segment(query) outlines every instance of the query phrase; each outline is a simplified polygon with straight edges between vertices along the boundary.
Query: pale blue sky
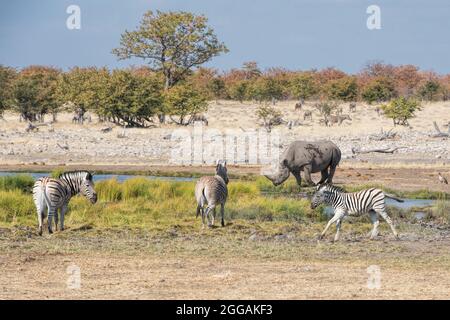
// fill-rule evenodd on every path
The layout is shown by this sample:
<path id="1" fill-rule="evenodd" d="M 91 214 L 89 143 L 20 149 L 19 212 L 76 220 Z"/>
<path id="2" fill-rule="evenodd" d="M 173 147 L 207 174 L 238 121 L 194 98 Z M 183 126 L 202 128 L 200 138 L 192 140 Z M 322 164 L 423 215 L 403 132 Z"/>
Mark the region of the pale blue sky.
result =
<path id="1" fill-rule="evenodd" d="M 208 65 L 222 70 L 241 66 L 244 61 L 256 60 L 263 68 L 277 66 L 292 69 L 307 69 L 333 66 L 348 72 L 358 72 L 368 60 L 382 60 L 387 63 L 398 64 L 414 64 L 425 70 L 433 70 L 439 73 L 450 73 L 450 0 L 233 0 L 136 0 L 118 1 L 96 0 L 15 0 L 0 2 L 0 64 L 19 67 L 35 64 L 51 65 L 67 69 L 73 66 L 106 66 L 110 68 L 123 67 L 132 64 L 142 64 L 141 60 L 118 61 L 110 50 L 119 44 L 120 34 L 126 29 L 133 30 L 146 10 L 182 10 L 205 14 L 221 40 L 225 42 L 231 52 L 213 59 Z M 382 29 L 371 31 L 366 28 L 366 8 L 372 4 L 380 5 Z M 66 25 L 66 9 L 71 3 L 81 7 L 81 30 L 67 30 Z"/>

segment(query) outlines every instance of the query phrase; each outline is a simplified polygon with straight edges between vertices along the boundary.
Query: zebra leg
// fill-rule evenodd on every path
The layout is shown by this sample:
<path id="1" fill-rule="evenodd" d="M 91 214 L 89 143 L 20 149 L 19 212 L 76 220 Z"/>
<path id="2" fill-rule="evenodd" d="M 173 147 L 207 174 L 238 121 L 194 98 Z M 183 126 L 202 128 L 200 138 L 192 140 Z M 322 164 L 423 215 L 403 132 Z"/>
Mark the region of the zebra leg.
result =
<path id="1" fill-rule="evenodd" d="M 378 234 L 378 230 L 379 222 L 377 214 L 375 211 L 371 210 L 370 212 L 369 210 L 370 217 L 373 224 L 373 228 L 371 233 L 370 238 L 372 241 Z"/>
<path id="2" fill-rule="evenodd" d="M 204 229 L 205 225 L 205 216 L 207 216 L 209 210 L 208 206 L 206 209 L 206 213 L 203 207 L 201 210 L 202 225 L 202 229 Z"/>
<path id="3" fill-rule="evenodd" d="M 61 217 L 60 226 L 60 230 L 63 231 L 64 229 L 64 221 L 65 213 L 66 213 L 68 208 L 67 205 L 64 205 L 61 209 L 61 214 L 60 212 Z"/>
<path id="4" fill-rule="evenodd" d="M 56 209 L 55 212 L 55 218 L 54 216 L 55 220 L 55 231 L 58 231 L 58 222 L 59 218 L 58 213 L 58 209 Z"/>
<path id="5" fill-rule="evenodd" d="M 382 217 L 389 225 L 396 239 L 398 240 L 399 238 L 398 234 L 395 228 L 391 219 L 387 214 L 385 210 L 382 210 L 378 212 Z"/>
<path id="6" fill-rule="evenodd" d="M 214 206 L 214 210 L 213 208 L 211 218 L 212 222 L 211 225 L 214 226 L 215 224 L 216 209 Z"/>
<path id="7" fill-rule="evenodd" d="M 52 226 L 53 220 L 52 222 L 53 218 L 54 214 L 55 216 L 55 210 L 56 212 L 55 208 L 49 208 L 48 211 L 48 230 L 51 235 L 53 233 Z"/>
<path id="8" fill-rule="evenodd" d="M 334 216 L 329 220 L 325 228 L 319 237 L 319 240 L 324 238 L 325 235 L 330 226 L 338 220 L 342 219 L 342 218 L 344 214 L 342 212 L 338 211 L 339 212 L 336 212 Z"/>
<path id="9" fill-rule="evenodd" d="M 214 220 L 212 216 L 212 215 L 215 210 L 215 205 L 209 205 L 207 209 L 206 216 L 207 221 L 208 225 L 208 227 L 212 227 L 211 221 L 214 222 Z"/>
<path id="10" fill-rule="evenodd" d="M 343 220 L 339 219 L 336 222 L 336 233 L 334 238 L 334 242 L 337 242 L 338 241 L 340 236 L 341 222 Z"/>
<path id="11" fill-rule="evenodd" d="M 38 233 L 41 237 L 43 230 L 43 222 L 44 208 L 39 208 L 37 212 L 38 218 L 38 225 L 39 225 L 38 229 Z"/>
<path id="12" fill-rule="evenodd" d="M 221 206 L 221 226 L 223 227 L 225 226 L 224 219 L 224 205 L 226 204 L 222 203 Z"/>

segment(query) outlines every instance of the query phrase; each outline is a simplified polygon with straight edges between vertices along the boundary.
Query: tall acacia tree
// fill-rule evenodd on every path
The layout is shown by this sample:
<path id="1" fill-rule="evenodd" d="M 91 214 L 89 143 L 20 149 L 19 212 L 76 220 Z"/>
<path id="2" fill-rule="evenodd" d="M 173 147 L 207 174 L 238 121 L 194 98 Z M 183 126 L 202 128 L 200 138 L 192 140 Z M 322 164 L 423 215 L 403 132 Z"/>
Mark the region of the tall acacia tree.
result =
<path id="1" fill-rule="evenodd" d="M 194 67 L 199 66 L 208 61 L 213 57 L 228 51 L 225 45 L 219 41 L 212 28 L 207 25 L 208 19 L 202 15 L 197 15 L 187 12 L 165 12 L 157 11 L 156 14 L 151 11 L 147 11 L 144 15 L 139 27 L 134 31 L 126 31 L 121 35 L 120 46 L 111 51 L 121 59 L 125 59 L 133 57 L 143 58 L 149 62 L 152 67 L 162 71 L 165 77 L 165 88 L 168 89 L 174 85 L 180 80 Z"/>

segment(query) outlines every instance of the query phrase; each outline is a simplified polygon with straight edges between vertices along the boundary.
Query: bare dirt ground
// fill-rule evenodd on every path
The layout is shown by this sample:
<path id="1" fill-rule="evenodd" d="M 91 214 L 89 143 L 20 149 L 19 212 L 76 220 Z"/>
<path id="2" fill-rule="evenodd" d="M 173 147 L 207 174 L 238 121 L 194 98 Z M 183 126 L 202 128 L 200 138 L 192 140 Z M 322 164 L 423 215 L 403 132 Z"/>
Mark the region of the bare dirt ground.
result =
<path id="1" fill-rule="evenodd" d="M 0 299 L 450 299 L 450 238 L 447 232 L 434 230 L 426 236 L 413 240 L 405 230 L 401 241 L 394 241 L 386 232 L 376 241 L 344 238 L 341 243 L 319 242 L 295 238 L 287 241 L 274 239 L 254 241 L 247 238 L 230 240 L 217 236 L 181 236 L 175 239 L 118 236 L 106 239 L 109 233 L 94 238 L 68 231 L 68 236 L 55 235 L 50 246 L 48 238 L 31 238 L 13 241 L 2 236 L 0 259 Z M 74 265 L 80 267 L 81 283 L 79 290 L 67 286 L 69 275 L 67 268 Z M 379 285 L 370 288 L 371 278 L 370 265 L 380 269 Z"/>

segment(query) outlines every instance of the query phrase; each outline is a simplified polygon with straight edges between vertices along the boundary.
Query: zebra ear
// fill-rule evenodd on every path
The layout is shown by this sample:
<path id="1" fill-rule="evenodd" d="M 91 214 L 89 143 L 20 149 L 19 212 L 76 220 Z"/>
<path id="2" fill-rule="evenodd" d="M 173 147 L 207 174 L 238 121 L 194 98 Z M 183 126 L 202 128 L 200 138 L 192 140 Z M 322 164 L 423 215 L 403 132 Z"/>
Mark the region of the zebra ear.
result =
<path id="1" fill-rule="evenodd" d="M 224 159 L 223 164 L 226 168 L 227 163 L 226 159 L 225 161 Z"/>

